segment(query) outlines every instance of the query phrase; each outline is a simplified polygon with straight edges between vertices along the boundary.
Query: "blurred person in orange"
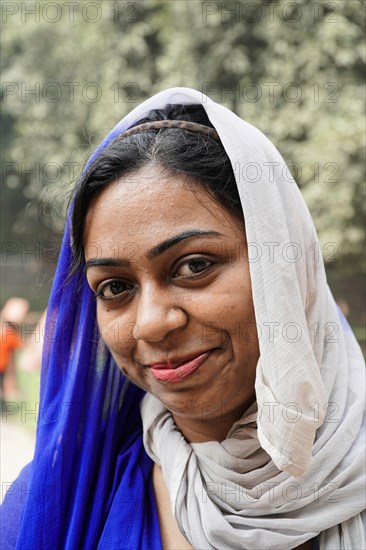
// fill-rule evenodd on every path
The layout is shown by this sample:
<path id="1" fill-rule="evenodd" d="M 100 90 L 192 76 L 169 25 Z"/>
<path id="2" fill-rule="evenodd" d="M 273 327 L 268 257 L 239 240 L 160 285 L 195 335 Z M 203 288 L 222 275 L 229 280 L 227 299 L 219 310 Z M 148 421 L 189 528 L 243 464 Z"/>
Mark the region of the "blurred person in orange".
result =
<path id="1" fill-rule="evenodd" d="M 22 345 L 21 330 L 21 323 L 23 323 L 29 310 L 29 303 L 26 299 L 15 297 L 11 297 L 5 304 L 1 312 L 1 332 L 0 355 L 0 397 L 3 401 L 6 396 L 17 392 L 15 353 Z"/>

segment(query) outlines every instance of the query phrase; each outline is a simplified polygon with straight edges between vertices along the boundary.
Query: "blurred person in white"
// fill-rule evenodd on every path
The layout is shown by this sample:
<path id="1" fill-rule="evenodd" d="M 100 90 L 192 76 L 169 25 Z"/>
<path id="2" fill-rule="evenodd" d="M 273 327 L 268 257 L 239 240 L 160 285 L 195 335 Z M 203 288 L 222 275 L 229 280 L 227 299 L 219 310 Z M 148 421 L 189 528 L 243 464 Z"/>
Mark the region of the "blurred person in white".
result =
<path id="1" fill-rule="evenodd" d="M 116 126 L 91 157 L 74 191 L 47 316 L 39 424 L 35 457 L 16 482 L 27 486 L 27 495 L 22 500 L 14 483 L 4 503 L 3 548 L 146 548 L 245 549 L 365 549 L 364 518 L 364 365 L 362 353 L 346 320 L 337 307 L 328 286 L 322 258 L 314 258 L 313 248 L 318 239 L 309 211 L 279 152 L 260 131 L 197 91 L 185 88 L 175 88 L 159 93 L 137 107 Z M 268 255 L 270 243 L 281 254 Z"/>

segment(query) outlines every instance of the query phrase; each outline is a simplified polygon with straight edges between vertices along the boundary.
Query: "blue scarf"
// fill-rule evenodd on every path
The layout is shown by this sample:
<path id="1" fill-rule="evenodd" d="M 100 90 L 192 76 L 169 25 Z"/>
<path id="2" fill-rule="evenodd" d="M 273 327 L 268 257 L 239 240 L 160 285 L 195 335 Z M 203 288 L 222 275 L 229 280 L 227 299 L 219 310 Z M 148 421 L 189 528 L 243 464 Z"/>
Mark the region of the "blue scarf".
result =
<path id="1" fill-rule="evenodd" d="M 104 343 L 100 339 L 96 322 L 95 299 L 82 272 L 69 276 L 72 259 L 70 242 L 70 210 L 48 307 L 41 375 L 40 407 L 34 459 L 24 470 L 8 492 L 2 508 L 2 548 L 56 550 L 95 549 L 161 549 L 161 539 L 152 480 L 152 461 L 146 454 L 142 441 L 142 429 L 139 405 L 144 392 L 129 382 L 117 367 Z M 89 164 L 122 130 L 119 124 L 107 137 L 91 157 Z"/>

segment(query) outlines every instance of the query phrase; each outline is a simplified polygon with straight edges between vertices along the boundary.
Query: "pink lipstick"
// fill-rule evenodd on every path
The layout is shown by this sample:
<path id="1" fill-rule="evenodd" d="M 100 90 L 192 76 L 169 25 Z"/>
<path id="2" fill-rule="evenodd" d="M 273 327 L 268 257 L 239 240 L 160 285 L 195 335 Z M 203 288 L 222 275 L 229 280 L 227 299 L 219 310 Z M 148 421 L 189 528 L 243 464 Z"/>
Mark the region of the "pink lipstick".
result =
<path id="1" fill-rule="evenodd" d="M 158 380 L 163 382 L 174 383 L 179 382 L 183 379 L 187 377 L 197 370 L 203 363 L 211 352 L 211 349 L 194 358 L 182 363 L 177 366 L 173 368 L 171 363 L 167 363 L 153 364 L 151 367 L 151 372 L 154 377 Z"/>

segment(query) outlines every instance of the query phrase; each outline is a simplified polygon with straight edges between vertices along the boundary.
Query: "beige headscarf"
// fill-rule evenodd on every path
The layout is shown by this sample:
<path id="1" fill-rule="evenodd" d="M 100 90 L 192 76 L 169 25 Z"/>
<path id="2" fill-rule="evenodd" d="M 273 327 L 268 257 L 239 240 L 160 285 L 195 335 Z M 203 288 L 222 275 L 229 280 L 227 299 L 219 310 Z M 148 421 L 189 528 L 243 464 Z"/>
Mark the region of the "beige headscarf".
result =
<path id="1" fill-rule="evenodd" d="M 162 108 L 167 104 L 202 104 L 219 135 L 232 164 L 243 208 L 250 261 L 250 270 L 255 313 L 259 334 L 260 353 L 255 384 L 257 412 L 248 411 L 234 427 L 225 441 L 189 445 L 177 430 L 170 414 L 155 397 L 147 395 L 142 404 L 145 448 L 156 463 L 161 464 L 170 495 L 174 515 L 182 532 L 195 548 L 274 548 L 291 549 L 321 532 L 322 548 L 365 548 L 365 540 L 359 513 L 364 509 L 364 449 L 362 423 L 365 401 L 364 363 L 361 351 L 346 321 L 338 310 L 327 284 L 323 261 L 318 251 L 318 238 L 308 209 L 280 154 L 269 140 L 257 129 L 199 92 L 186 88 L 173 88 L 157 94 L 135 109 L 123 122 L 124 128 L 139 120 L 152 109 Z"/>

